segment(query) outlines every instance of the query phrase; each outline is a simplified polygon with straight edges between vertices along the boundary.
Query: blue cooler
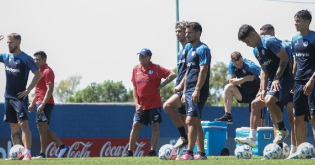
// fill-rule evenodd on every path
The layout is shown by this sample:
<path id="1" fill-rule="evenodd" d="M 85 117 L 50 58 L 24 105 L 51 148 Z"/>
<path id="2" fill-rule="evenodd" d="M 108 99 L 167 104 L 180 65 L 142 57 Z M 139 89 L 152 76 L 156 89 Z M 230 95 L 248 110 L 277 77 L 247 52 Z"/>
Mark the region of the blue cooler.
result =
<path id="1" fill-rule="evenodd" d="M 252 149 L 254 157 L 255 156 L 262 156 L 263 154 L 264 147 L 270 143 L 272 143 L 274 138 L 273 127 L 259 127 L 257 128 L 256 137 L 256 147 Z M 247 127 L 236 128 L 236 137 L 248 137 L 249 135 L 250 129 L 251 128 Z M 239 143 L 236 143 L 236 147 L 240 145 Z"/>
<path id="2" fill-rule="evenodd" d="M 205 151 L 206 155 L 220 155 L 223 148 L 225 148 L 226 144 L 227 132 L 227 124 L 223 122 L 215 121 L 209 122 L 211 121 L 201 121 L 202 128 L 205 135 L 204 143 Z M 198 152 L 197 145 L 195 145 L 194 150 L 195 153 Z"/>

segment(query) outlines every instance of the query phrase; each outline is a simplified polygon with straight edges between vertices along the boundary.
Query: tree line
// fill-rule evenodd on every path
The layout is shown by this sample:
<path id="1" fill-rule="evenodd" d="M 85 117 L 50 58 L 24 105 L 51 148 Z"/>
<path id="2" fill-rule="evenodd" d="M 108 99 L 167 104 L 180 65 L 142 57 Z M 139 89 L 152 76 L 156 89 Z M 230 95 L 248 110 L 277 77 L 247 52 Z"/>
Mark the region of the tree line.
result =
<path id="1" fill-rule="evenodd" d="M 64 80 L 56 83 L 55 86 L 54 96 L 57 102 L 64 103 L 104 103 L 133 102 L 133 89 L 128 89 L 124 86 L 122 81 L 115 82 L 112 80 L 106 80 L 101 83 L 91 82 L 86 88 L 79 90 L 78 89 L 82 75 L 73 75 Z M 210 90 L 209 88 L 210 95 L 206 103 L 207 106 L 223 106 L 223 93 L 224 87 L 228 82 L 228 66 L 222 62 L 218 62 L 212 66 L 210 70 Z M 173 89 L 175 85 L 175 80 L 161 89 L 160 93 L 162 101 L 165 101 L 173 95 Z M 235 99 L 233 102 L 233 106 L 249 106 L 245 104 L 239 104 Z M 177 71 L 176 67 L 173 71 Z"/>

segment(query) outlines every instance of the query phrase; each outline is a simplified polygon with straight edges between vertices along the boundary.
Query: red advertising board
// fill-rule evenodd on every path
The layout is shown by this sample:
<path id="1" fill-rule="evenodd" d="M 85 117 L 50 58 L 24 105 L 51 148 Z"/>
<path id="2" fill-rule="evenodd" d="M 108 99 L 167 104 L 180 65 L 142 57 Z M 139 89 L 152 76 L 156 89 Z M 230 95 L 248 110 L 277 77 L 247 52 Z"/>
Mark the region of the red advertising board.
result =
<path id="1" fill-rule="evenodd" d="M 66 145 L 70 147 L 70 148 L 66 157 L 70 158 L 71 157 L 119 157 L 123 155 L 128 149 L 129 143 L 129 138 L 61 138 L 62 142 Z M 135 146 L 134 151 L 134 156 L 146 156 L 150 149 L 150 138 L 139 138 Z M 49 142 L 46 151 L 46 157 L 58 157 L 59 149 L 54 142 Z"/>

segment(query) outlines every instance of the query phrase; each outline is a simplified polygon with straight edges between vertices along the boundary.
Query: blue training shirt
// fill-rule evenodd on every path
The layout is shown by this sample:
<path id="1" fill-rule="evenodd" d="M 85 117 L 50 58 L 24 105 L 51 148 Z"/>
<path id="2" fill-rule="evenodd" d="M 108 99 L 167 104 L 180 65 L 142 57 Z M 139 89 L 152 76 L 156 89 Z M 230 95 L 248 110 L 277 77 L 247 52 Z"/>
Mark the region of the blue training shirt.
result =
<path id="1" fill-rule="evenodd" d="M 23 52 L 19 53 L 21 54 L 15 56 L 12 54 L 0 54 L 0 62 L 4 63 L 6 76 L 6 87 L 4 97 L 7 98 L 18 99 L 17 94 L 18 93 L 26 90 L 26 87 L 30 70 L 33 72 L 37 70 L 38 70 L 38 68 L 34 61 L 32 57 Z"/>
<path id="2" fill-rule="evenodd" d="M 297 70 L 296 74 L 295 79 L 296 82 L 302 85 L 305 85 L 306 83 L 310 78 L 314 72 L 315 70 L 315 33 L 314 31 L 310 31 L 308 35 L 303 37 L 300 33 L 299 33 L 292 38 L 292 51 L 294 56 L 295 56 L 297 63 Z"/>
<path id="3" fill-rule="evenodd" d="M 201 42 L 200 44 L 199 44 L 195 47 L 190 48 L 190 49 L 187 55 L 187 61 L 186 59 L 187 68 L 186 87 L 186 92 L 193 92 L 195 89 L 198 79 L 199 72 L 200 70 L 200 66 L 204 65 L 208 65 L 208 70 L 206 79 L 200 91 L 200 95 L 207 96 L 209 95 L 209 83 L 210 71 L 211 55 L 209 47 L 205 44 Z"/>
<path id="4" fill-rule="evenodd" d="M 177 58 L 177 66 L 178 70 L 176 82 L 176 86 L 180 83 L 185 75 L 187 68 L 186 62 L 187 54 L 191 47 L 191 45 L 192 44 L 188 43 L 187 44 L 183 46 L 182 50 L 178 53 Z"/>
<path id="5" fill-rule="evenodd" d="M 261 42 L 259 46 L 255 47 L 253 51 L 256 58 L 259 61 L 260 65 L 264 66 L 267 72 L 268 76 L 268 81 L 273 81 L 274 77 L 275 76 L 279 66 L 280 59 L 276 56 L 282 48 L 283 50 L 282 41 L 273 36 L 267 35 L 263 35 L 261 38 Z M 292 70 L 288 62 L 284 72 L 281 76 L 292 76 Z"/>
<path id="6" fill-rule="evenodd" d="M 255 77 L 256 78 L 252 81 L 247 81 L 240 85 L 244 92 L 248 94 L 254 94 L 256 95 L 260 87 L 260 78 L 259 78 L 261 70 L 261 67 L 257 65 L 252 61 L 248 59 L 244 58 L 243 61 L 243 65 L 241 69 L 236 68 L 232 61 L 230 61 L 228 74 L 230 75 L 234 75 L 238 78 L 240 78 L 244 77 L 248 75 L 254 75 Z"/>

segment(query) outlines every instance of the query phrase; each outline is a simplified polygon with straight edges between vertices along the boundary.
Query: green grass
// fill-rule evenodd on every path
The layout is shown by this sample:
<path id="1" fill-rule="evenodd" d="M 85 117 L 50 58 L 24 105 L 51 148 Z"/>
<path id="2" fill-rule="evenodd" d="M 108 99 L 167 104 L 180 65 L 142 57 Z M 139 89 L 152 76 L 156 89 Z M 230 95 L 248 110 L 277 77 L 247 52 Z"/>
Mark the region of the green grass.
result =
<path id="1" fill-rule="evenodd" d="M 246 160 L 237 159 L 233 156 L 208 156 L 208 160 L 188 161 L 163 161 L 156 157 L 137 157 L 127 158 L 123 157 L 91 158 L 64 158 L 60 159 L 54 158 L 50 158 L 37 160 L 25 161 L 5 161 L 4 159 L 0 159 L 0 165 L 32 165 L 161 165 L 165 164 L 170 165 L 176 164 L 185 165 L 203 165 L 207 164 L 220 165 L 253 165 L 251 164 L 258 165 L 287 165 L 291 164 L 298 165 L 307 165 L 314 164 L 315 160 L 309 159 L 285 160 L 263 160 L 265 161 L 259 160 L 263 157 L 253 157 L 252 159 Z"/>

